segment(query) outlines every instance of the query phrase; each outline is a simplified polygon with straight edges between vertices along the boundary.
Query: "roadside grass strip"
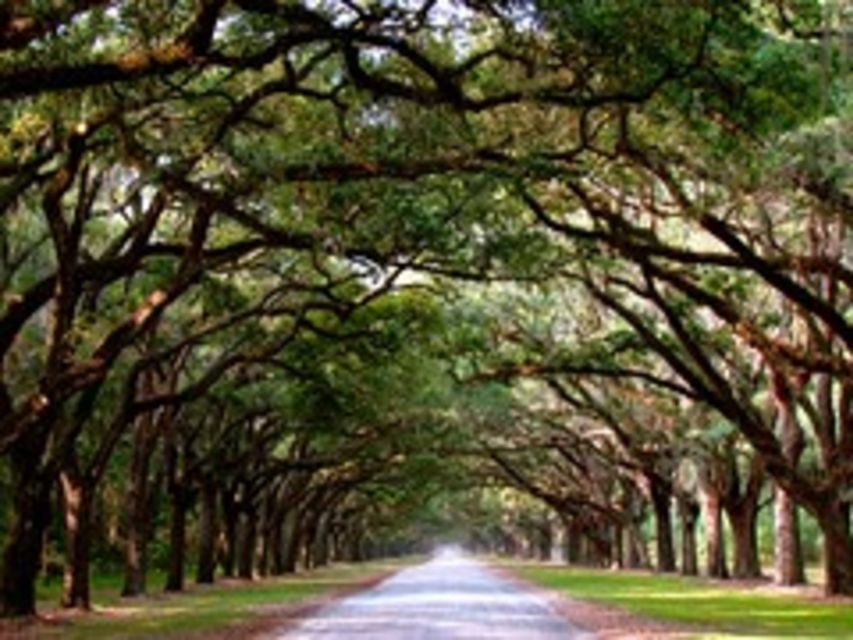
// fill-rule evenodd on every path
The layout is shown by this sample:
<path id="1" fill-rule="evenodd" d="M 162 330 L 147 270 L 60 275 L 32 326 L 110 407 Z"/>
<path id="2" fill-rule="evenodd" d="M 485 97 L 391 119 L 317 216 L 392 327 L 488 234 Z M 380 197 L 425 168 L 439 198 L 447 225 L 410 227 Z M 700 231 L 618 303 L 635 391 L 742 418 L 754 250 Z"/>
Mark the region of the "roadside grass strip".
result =
<path id="1" fill-rule="evenodd" d="M 792 595 L 782 590 L 754 589 L 738 585 L 726 585 L 701 579 L 638 573 L 630 573 L 579 568 L 511 564 L 506 566 L 522 578 L 577 599 L 618 606 L 630 612 L 652 619 L 696 626 L 698 632 L 690 637 L 705 640 L 758 638 L 765 640 L 772 638 L 827 639 L 853 639 L 853 599 L 827 601 Z"/>
<path id="2" fill-rule="evenodd" d="M 186 592 L 174 594 L 159 593 L 155 591 L 162 582 L 155 573 L 149 583 L 152 595 L 139 598 L 124 599 L 118 596 L 120 576 L 95 576 L 93 580 L 93 609 L 92 613 L 72 614 L 59 611 L 54 604 L 58 599 L 60 587 L 54 584 L 43 585 L 39 590 L 47 620 L 25 630 L 24 637 L 36 640 L 58 638 L 73 640 L 87 640 L 163 638 L 178 638 L 218 631 L 265 613 L 274 613 L 277 606 L 295 604 L 338 591 L 348 589 L 416 561 L 408 559 L 358 564 L 343 564 L 289 576 L 252 581 L 226 580 L 210 586 L 189 585 Z"/>

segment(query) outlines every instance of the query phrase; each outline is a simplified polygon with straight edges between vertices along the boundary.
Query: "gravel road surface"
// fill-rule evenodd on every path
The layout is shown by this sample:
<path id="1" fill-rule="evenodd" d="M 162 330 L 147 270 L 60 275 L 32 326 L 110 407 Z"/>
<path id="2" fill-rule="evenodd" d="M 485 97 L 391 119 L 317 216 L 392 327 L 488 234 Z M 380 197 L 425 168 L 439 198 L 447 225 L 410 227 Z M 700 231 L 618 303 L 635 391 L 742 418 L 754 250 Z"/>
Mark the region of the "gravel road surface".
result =
<path id="1" fill-rule="evenodd" d="M 277 636 L 278 640 L 590 640 L 595 637 L 574 626 L 551 608 L 546 599 L 491 571 L 477 560 L 449 552 L 424 564 L 406 569 L 371 589 L 348 597 L 323 607 L 295 627 Z"/>

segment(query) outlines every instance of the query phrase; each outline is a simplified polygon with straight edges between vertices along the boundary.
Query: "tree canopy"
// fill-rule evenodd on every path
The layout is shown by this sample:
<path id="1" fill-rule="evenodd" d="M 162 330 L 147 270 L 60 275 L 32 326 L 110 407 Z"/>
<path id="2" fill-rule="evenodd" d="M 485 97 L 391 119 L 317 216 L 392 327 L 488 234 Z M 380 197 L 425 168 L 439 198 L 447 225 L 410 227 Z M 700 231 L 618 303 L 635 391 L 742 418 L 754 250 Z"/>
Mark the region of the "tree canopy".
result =
<path id="1" fill-rule="evenodd" d="M 7 2 L 0 10 L 0 531 L 4 542 L 0 604 L 4 616 L 33 613 L 36 577 L 52 556 L 65 567 L 64 605 L 87 608 L 92 553 L 122 557 L 126 596 L 145 592 L 146 569 L 161 546 L 170 590 L 182 589 L 187 555 L 194 552 L 198 580 L 283 572 L 345 558 L 410 551 L 453 536 L 481 549 L 549 554 L 559 527 L 569 560 L 698 572 L 698 523 L 709 574 L 727 575 L 722 517 L 731 524 L 735 576 L 760 575 L 756 522 L 770 495 L 774 502 L 776 578 L 788 584 L 802 579 L 801 514 L 820 530 L 828 593 L 853 593 L 853 360 L 851 110 L 850 14 L 843 4 L 828 1 L 448 0 L 70 0 L 61 2 Z M 679 550 L 673 538 L 672 508 L 678 513 Z"/>

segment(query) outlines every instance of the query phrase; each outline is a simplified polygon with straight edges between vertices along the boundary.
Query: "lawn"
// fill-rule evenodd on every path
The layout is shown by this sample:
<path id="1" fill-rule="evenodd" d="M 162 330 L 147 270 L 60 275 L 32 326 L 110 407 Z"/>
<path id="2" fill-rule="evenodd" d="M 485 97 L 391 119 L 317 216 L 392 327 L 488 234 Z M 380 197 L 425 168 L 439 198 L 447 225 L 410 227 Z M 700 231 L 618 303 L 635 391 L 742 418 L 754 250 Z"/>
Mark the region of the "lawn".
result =
<path id="1" fill-rule="evenodd" d="M 721 585 L 704 580 L 659 575 L 549 566 L 511 565 L 510 569 L 525 579 L 576 598 L 616 605 L 637 614 L 656 619 L 700 626 L 708 631 L 697 632 L 694 638 L 706 640 L 730 638 L 753 638 L 765 640 L 772 638 L 823 639 L 853 639 L 853 605 L 849 602 L 825 602 L 773 591 Z"/>
<path id="2" fill-rule="evenodd" d="M 207 587 L 190 586 L 185 594 L 163 594 L 152 591 L 154 595 L 136 599 L 123 599 L 118 596 L 121 580 L 116 576 L 95 576 L 93 580 L 94 612 L 62 619 L 58 622 L 41 624 L 19 635 L 35 640 L 59 638 L 65 640 L 182 638 L 193 633 L 215 630 L 256 616 L 259 609 L 265 606 L 295 603 L 338 590 L 349 588 L 399 568 L 413 560 L 399 560 L 349 565 L 337 565 L 298 575 L 243 583 L 235 581 Z M 39 596 L 48 619 L 55 615 L 50 610 L 58 598 L 58 584 L 40 586 Z M 151 585 L 163 584 L 157 576 L 152 576 Z M 4 629 L 0 627 L 0 637 L 4 637 Z"/>

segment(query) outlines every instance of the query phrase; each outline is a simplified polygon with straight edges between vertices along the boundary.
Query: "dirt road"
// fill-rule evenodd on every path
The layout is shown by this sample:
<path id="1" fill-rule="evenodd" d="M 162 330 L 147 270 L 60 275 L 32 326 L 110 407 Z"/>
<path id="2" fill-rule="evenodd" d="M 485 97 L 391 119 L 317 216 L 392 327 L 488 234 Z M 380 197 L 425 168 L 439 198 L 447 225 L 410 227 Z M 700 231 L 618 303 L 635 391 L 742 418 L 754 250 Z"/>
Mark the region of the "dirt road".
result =
<path id="1" fill-rule="evenodd" d="M 590 640 L 595 636 L 574 626 L 550 607 L 546 599 L 493 572 L 476 560 L 456 554 L 446 554 L 421 565 L 407 569 L 369 590 L 348 597 L 323 607 L 295 627 L 277 636 L 278 640 Z"/>

